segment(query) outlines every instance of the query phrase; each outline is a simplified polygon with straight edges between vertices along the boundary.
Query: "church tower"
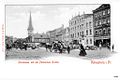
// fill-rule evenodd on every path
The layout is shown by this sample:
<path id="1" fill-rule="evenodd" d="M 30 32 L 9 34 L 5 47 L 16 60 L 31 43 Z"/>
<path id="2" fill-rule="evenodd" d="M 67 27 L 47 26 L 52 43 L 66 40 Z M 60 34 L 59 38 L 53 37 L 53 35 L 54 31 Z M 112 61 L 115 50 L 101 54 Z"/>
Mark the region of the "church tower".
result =
<path id="1" fill-rule="evenodd" d="M 32 25 L 32 21 L 31 12 L 30 13 L 29 23 L 28 27 L 27 32 L 28 30 L 28 36 L 32 36 L 33 34 L 33 30 L 34 30 Z"/>

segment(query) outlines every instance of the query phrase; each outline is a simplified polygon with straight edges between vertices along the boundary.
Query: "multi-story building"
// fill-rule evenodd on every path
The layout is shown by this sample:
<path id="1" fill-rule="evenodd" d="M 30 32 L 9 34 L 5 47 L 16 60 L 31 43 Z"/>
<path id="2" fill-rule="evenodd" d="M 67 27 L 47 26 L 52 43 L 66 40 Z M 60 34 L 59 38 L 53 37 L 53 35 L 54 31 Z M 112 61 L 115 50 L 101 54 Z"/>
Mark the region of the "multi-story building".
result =
<path id="1" fill-rule="evenodd" d="M 83 13 L 82 15 L 78 15 L 72 18 L 69 22 L 70 33 L 70 37 L 72 42 L 78 43 L 78 42 L 83 44 L 84 46 L 91 45 L 89 44 L 93 45 L 93 41 L 92 34 L 93 36 L 92 30 L 93 32 L 92 25 L 93 22 L 92 19 L 93 18 L 91 14 L 87 14 Z M 88 40 L 90 40 L 90 43 L 88 43 Z M 87 30 L 87 34 L 86 36 L 86 32 Z M 87 27 L 86 25 L 87 23 Z M 89 36 L 88 34 L 89 32 Z"/>
<path id="2" fill-rule="evenodd" d="M 84 35 L 84 28 L 83 30 L 84 26 L 84 16 L 82 15 L 83 16 L 78 15 L 74 17 L 69 21 L 70 35 L 71 40 L 69 40 L 75 42 L 80 41 L 81 42 L 82 38 L 83 40 L 82 35 Z"/>
<path id="3" fill-rule="evenodd" d="M 85 28 L 84 27 L 85 33 L 85 42 L 86 46 L 93 46 L 94 44 L 94 39 L 93 26 L 93 14 L 88 14 L 85 18 L 85 24 L 84 22 Z"/>
<path id="4" fill-rule="evenodd" d="M 62 41 L 63 39 L 62 38 L 64 27 L 64 26 L 63 24 L 60 28 L 54 29 L 56 30 L 55 34 L 55 38 L 57 39 L 54 40 Z"/>
<path id="5" fill-rule="evenodd" d="M 93 11 L 93 15 L 94 29 L 94 40 L 95 38 L 94 43 L 97 47 L 98 46 L 101 44 L 102 46 L 106 46 L 110 45 L 111 38 L 110 35 L 111 30 L 110 27 L 110 4 L 102 4 L 101 6 L 94 10 Z"/>
<path id="6" fill-rule="evenodd" d="M 53 30 L 46 32 L 47 35 L 50 39 L 50 43 L 54 42 L 55 41 L 62 41 L 63 40 L 62 36 L 63 36 L 64 25 L 62 25 L 62 27 L 57 28 Z"/>
<path id="7" fill-rule="evenodd" d="M 56 37 L 55 38 L 56 30 L 52 30 L 47 32 L 46 33 L 47 37 L 50 39 L 50 43 L 53 43 L 51 42 L 55 41 Z"/>

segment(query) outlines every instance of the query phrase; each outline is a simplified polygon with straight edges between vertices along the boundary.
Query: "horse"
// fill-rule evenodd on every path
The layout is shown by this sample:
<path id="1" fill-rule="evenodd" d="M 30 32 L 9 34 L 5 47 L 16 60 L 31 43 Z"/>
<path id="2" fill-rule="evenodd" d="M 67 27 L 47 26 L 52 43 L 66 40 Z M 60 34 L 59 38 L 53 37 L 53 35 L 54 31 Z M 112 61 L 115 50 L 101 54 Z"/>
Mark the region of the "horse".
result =
<path id="1" fill-rule="evenodd" d="M 52 52 L 52 45 L 48 43 L 45 44 L 46 51 L 48 51 L 49 48 L 50 52 Z"/>

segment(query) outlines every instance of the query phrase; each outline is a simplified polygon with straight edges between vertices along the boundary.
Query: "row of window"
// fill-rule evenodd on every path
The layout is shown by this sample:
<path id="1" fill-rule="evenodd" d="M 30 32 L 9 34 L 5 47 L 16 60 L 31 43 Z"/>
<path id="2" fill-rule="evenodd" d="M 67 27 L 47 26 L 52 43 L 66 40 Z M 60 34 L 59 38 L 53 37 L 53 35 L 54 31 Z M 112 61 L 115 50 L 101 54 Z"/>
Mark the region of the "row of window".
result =
<path id="1" fill-rule="evenodd" d="M 85 24 L 82 24 L 71 28 L 70 31 L 79 30 L 77 29 L 82 29 L 84 25 Z"/>
<path id="2" fill-rule="evenodd" d="M 95 18 L 103 16 L 110 14 L 110 9 L 106 9 L 106 10 L 95 13 L 94 16 Z"/>
<path id="3" fill-rule="evenodd" d="M 48 39 L 36 39 L 35 37 L 34 41 L 36 42 L 40 42 L 49 41 Z"/>
<path id="4" fill-rule="evenodd" d="M 70 30 L 72 31 L 76 30 L 81 29 L 84 27 L 84 24 L 82 24 L 71 28 Z M 86 24 L 86 28 L 91 27 L 92 26 L 92 22 L 87 22 Z"/>
<path id="5" fill-rule="evenodd" d="M 84 31 L 80 32 L 76 33 L 78 34 L 75 33 L 71 34 L 71 38 L 76 38 L 76 35 L 78 37 L 84 35 Z M 90 30 L 86 30 L 86 35 L 92 35 L 92 29 L 88 29 Z"/>
<path id="6" fill-rule="evenodd" d="M 95 26 L 97 26 L 103 24 L 107 24 L 108 23 L 109 25 L 110 21 L 110 18 L 106 18 L 108 19 L 104 19 L 96 21 L 95 22 Z"/>
<path id="7" fill-rule="evenodd" d="M 92 26 L 92 22 L 86 22 L 86 27 L 91 27 Z"/>
<path id="8" fill-rule="evenodd" d="M 80 32 L 71 34 L 71 38 L 76 38 L 81 36 L 84 35 L 84 31 Z"/>
<path id="9" fill-rule="evenodd" d="M 84 18 L 81 18 L 70 22 L 69 25 L 76 25 L 76 24 L 84 21 Z"/>
<path id="10" fill-rule="evenodd" d="M 88 29 L 90 30 L 86 30 L 86 35 L 92 35 L 92 29 Z"/>
<path id="11" fill-rule="evenodd" d="M 93 40 L 91 39 L 86 39 L 86 44 L 92 44 L 93 42 Z"/>
<path id="12" fill-rule="evenodd" d="M 105 29 L 105 27 L 103 30 L 101 29 L 95 31 L 95 35 L 103 35 L 110 34 L 110 28 Z"/>

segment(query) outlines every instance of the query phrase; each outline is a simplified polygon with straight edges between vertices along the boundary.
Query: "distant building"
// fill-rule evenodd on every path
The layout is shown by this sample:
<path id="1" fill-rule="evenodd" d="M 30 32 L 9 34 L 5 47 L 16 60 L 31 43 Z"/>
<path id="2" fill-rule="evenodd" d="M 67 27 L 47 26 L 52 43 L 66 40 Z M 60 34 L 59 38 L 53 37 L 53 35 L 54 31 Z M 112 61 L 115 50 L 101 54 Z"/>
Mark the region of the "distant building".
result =
<path id="1" fill-rule="evenodd" d="M 94 40 L 95 38 L 94 43 L 96 46 L 99 46 L 100 43 L 103 47 L 104 46 L 110 45 L 111 38 L 110 35 L 111 31 L 110 24 L 110 4 L 102 4 L 101 6 L 94 10 L 93 11 L 93 15 L 94 29 Z"/>
<path id="2" fill-rule="evenodd" d="M 44 43 L 50 42 L 49 41 L 49 39 L 45 33 L 39 34 L 40 33 L 37 33 L 33 34 L 32 38 L 33 36 L 33 42 L 37 43 L 41 43 L 39 42 Z"/>
<path id="3" fill-rule="evenodd" d="M 71 28 L 67 27 L 63 29 L 62 41 L 66 44 L 69 44 L 70 42 L 70 29 Z"/>
<path id="4" fill-rule="evenodd" d="M 13 36 L 5 36 L 5 44 L 11 45 L 11 47 L 14 42 L 13 39 Z"/>
<path id="5" fill-rule="evenodd" d="M 50 43 L 54 42 L 55 41 L 63 41 L 63 35 L 64 25 L 62 25 L 62 26 L 53 30 L 46 32 L 46 33 L 50 39 Z"/>
<path id="6" fill-rule="evenodd" d="M 63 24 L 60 28 L 54 29 L 56 30 L 55 37 L 56 39 L 54 40 L 63 41 L 63 34 L 64 26 Z"/>
<path id="7" fill-rule="evenodd" d="M 50 43 L 51 43 L 56 40 L 56 36 L 55 33 L 56 35 L 56 30 L 52 30 L 47 32 L 46 33 L 47 37 L 50 39 Z"/>

